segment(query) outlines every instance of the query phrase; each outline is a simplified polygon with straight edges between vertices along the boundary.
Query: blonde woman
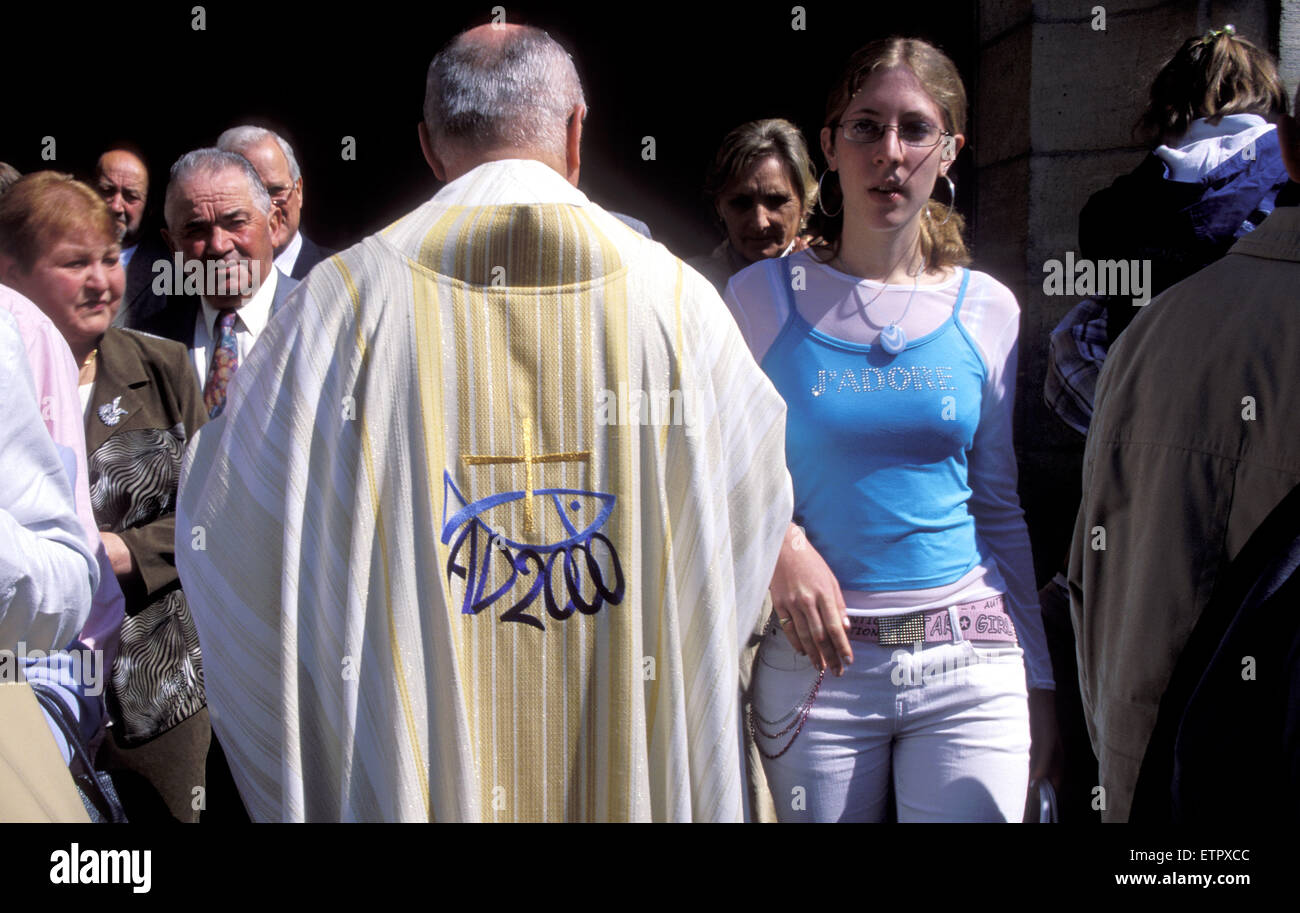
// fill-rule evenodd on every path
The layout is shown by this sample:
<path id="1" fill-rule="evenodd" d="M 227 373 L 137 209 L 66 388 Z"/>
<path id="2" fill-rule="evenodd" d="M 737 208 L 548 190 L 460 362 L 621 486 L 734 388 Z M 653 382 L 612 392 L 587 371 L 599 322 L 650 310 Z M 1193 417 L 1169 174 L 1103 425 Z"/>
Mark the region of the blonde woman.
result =
<path id="1" fill-rule="evenodd" d="M 712 282 L 721 294 L 732 274 L 759 260 L 783 256 L 807 246 L 800 237 L 816 204 L 817 182 L 808 149 L 799 128 L 785 119 L 773 118 L 748 122 L 730 130 L 719 148 L 704 187 L 727 237 L 709 254 L 686 261 Z"/>
<path id="2" fill-rule="evenodd" d="M 1027 532 L 1017 497 L 1012 425 L 1019 311 L 1012 293 L 988 275 L 970 270 L 948 173 L 965 140 L 966 96 L 953 62 L 924 41 L 896 38 L 869 44 L 854 55 L 829 99 L 820 142 L 829 167 L 821 182 L 828 245 L 755 265 L 733 277 L 725 295 L 755 357 L 787 401 L 787 459 L 795 487 L 795 514 L 771 586 L 774 616 L 756 665 L 751 722 L 781 820 L 884 820 L 891 777 L 900 821 L 1020 821 L 1030 773 L 1029 687 L 1041 744 L 1055 744 L 1051 671 L 1038 611 Z M 1035 773 L 1046 772 L 1046 751 L 1038 751 Z"/>

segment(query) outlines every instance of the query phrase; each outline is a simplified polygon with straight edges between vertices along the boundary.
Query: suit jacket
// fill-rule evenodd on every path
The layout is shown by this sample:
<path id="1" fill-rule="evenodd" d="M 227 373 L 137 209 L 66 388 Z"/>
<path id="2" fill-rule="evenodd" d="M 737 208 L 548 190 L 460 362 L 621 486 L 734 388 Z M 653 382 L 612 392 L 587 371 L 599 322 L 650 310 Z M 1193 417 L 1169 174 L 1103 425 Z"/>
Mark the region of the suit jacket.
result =
<path id="1" fill-rule="evenodd" d="M 164 309 L 167 303 L 167 296 L 155 293 L 152 287 L 154 278 L 153 263 L 159 259 L 171 261 L 172 253 L 159 237 L 146 234 L 142 238 L 126 270 L 126 285 L 121 307 L 113 321 L 113 326 L 125 328 L 139 328 Z"/>
<path id="2" fill-rule="evenodd" d="M 1076 633 L 1081 694 L 1106 799 L 1103 820 L 1127 820 L 1137 777 L 1175 664 L 1221 576 L 1269 514 L 1300 481 L 1300 439 L 1293 424 L 1300 411 L 1300 317 L 1295 290 L 1300 281 L 1300 207 L 1279 207 L 1254 231 L 1240 239 L 1227 256 L 1171 288 L 1143 309 L 1111 348 L 1099 379 L 1082 474 L 1084 497 L 1077 517 L 1069 574 L 1072 622 Z"/>
<path id="3" fill-rule="evenodd" d="M 309 271 L 318 263 L 332 255 L 335 251 L 319 246 L 300 231 L 302 245 L 294 264 L 290 277 L 294 280 L 300 280 L 306 277 Z"/>
<path id="4" fill-rule="evenodd" d="M 193 296 L 169 296 L 166 306 L 135 328 L 161 338 L 181 342 L 189 349 L 193 348 L 197 316 L 201 308 L 200 300 Z M 291 291 L 298 285 L 297 281 L 280 272 L 269 315 L 274 317 Z"/>
<path id="5" fill-rule="evenodd" d="M 110 328 L 100 342 L 94 389 L 84 423 L 92 499 L 99 529 L 117 532 L 130 548 L 137 569 L 134 579 L 122 582 L 129 616 L 179 584 L 174 564 L 174 510 L 179 478 L 179 453 L 206 420 L 206 411 L 186 348 L 178 343 L 130 330 Z"/>

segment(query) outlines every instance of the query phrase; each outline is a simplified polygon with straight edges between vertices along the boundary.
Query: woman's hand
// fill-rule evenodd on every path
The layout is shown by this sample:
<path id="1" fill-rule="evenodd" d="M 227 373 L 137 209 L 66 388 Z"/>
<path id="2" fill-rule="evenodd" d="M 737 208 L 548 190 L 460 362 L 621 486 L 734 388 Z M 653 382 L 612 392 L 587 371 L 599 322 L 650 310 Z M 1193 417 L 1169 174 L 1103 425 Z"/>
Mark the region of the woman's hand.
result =
<path id="1" fill-rule="evenodd" d="M 130 550 L 120 536 L 111 532 L 101 532 L 101 537 L 115 575 L 120 579 L 133 573 L 135 566 Z"/>
<path id="2" fill-rule="evenodd" d="M 774 611 L 783 631 L 796 651 L 807 655 L 818 669 L 829 669 L 837 675 L 843 675 L 843 666 L 852 663 L 853 657 L 848 637 L 849 620 L 840 587 L 829 567 L 808 541 L 802 528 L 791 523 L 782 546 L 770 588 Z"/>

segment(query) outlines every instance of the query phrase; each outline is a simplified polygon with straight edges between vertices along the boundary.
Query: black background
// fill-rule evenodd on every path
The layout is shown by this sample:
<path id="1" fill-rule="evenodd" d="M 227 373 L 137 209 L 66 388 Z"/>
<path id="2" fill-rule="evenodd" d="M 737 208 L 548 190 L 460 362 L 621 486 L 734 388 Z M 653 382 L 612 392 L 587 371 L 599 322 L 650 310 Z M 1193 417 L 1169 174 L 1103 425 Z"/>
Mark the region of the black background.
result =
<path id="1" fill-rule="evenodd" d="M 113 7 L 42 2 L 0 12 L 4 109 L 0 156 L 24 172 L 49 167 L 87 178 L 100 152 L 114 140 L 131 140 L 143 148 L 152 170 L 148 230 L 157 230 L 167 168 L 183 152 L 213 143 L 223 128 L 254 121 L 277 129 L 293 143 L 304 175 L 303 231 L 324 245 L 342 248 L 383 227 L 431 196 L 439 186 L 422 158 L 417 138 L 427 66 L 434 53 L 459 30 L 493 20 L 493 3 L 436 4 L 354 3 L 341 6 L 275 2 L 205 2 L 206 30 L 194 31 L 191 1 Z M 729 129 L 747 120 L 783 115 L 803 128 L 819 171 L 825 166 L 817 142 L 827 92 L 851 52 L 869 40 L 897 33 L 924 37 L 943 47 L 957 63 L 974 96 L 975 5 L 971 3 L 856 4 L 804 2 L 806 30 L 794 31 L 791 1 L 707 4 L 612 0 L 601 3 L 503 3 L 506 21 L 542 26 L 574 55 L 590 110 L 584 133 L 581 187 L 596 203 L 646 220 L 657 238 L 683 258 L 708 251 L 721 236 L 700 188 L 718 143 Z M 967 216 L 971 211 L 970 154 L 962 153 L 955 173 Z M 343 136 L 356 139 L 356 161 L 341 159 Z M 45 136 L 55 137 L 55 161 L 40 158 Z M 655 137 L 656 160 L 642 159 L 644 136 Z"/>
<path id="2" fill-rule="evenodd" d="M 792 909 L 807 904 L 816 884 L 858 891 L 869 909 L 918 911 L 959 905 L 972 898 L 987 898 L 1013 910 L 1104 909 L 1090 902 L 1128 899 L 1119 909 L 1142 908 L 1160 900 L 1178 907 L 1190 897 L 1207 898 L 1206 909 L 1253 907 L 1267 887 L 1275 898 L 1294 882 L 1288 875 L 1293 857 L 1276 838 L 1252 828 L 1117 827 L 1057 828 L 927 825 L 921 839 L 907 840 L 905 831 L 866 828 L 800 831 L 809 837 L 777 840 L 767 828 L 576 828 L 559 831 L 498 824 L 490 831 L 405 826 L 189 827 L 170 831 L 61 825 L 40 827 L 11 825 L 4 875 L 19 897 L 102 907 L 193 906 L 198 896 L 222 909 L 349 909 L 356 901 L 375 906 L 523 908 L 626 909 L 679 904 L 688 893 L 704 909 Z M 127 885 L 52 885 L 50 855 L 75 843 L 82 849 L 152 849 L 150 894 L 134 894 Z M 1117 885 L 1116 874 L 1249 875 L 1250 885 L 1174 886 Z M 1248 850 L 1249 862 L 1134 862 L 1133 850 Z"/>

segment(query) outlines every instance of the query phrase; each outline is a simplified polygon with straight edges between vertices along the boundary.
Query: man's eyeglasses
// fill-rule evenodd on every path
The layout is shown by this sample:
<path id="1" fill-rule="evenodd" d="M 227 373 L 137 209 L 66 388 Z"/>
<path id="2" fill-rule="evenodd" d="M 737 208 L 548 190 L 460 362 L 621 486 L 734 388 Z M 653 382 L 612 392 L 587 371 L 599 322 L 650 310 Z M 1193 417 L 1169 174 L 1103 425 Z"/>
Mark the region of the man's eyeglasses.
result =
<path id="1" fill-rule="evenodd" d="M 901 143 L 913 147 L 927 148 L 936 145 L 942 138 L 950 135 L 947 131 L 925 121 L 913 121 L 901 124 L 883 124 L 865 118 L 844 121 L 839 124 L 842 134 L 847 141 L 859 144 L 870 144 L 878 142 L 884 137 L 886 130 L 891 128 L 895 130 Z"/>
<path id="2" fill-rule="evenodd" d="M 275 185 L 267 188 L 271 201 L 278 206 L 283 206 L 294 191 L 294 185 L 285 186 Z"/>

